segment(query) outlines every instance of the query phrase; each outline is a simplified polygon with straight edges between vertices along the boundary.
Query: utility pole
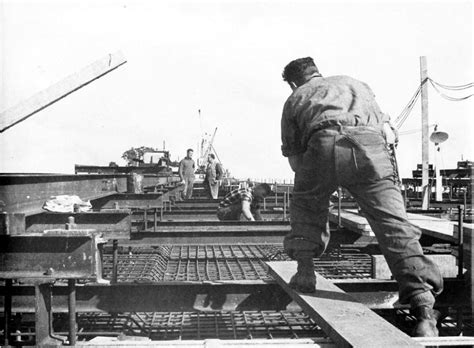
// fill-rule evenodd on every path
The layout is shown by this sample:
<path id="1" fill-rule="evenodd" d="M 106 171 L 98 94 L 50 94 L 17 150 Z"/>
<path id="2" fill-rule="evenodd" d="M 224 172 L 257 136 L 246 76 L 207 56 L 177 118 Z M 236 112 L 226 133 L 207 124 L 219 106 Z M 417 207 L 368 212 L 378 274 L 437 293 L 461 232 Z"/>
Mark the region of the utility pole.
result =
<path id="1" fill-rule="evenodd" d="M 426 56 L 420 56 L 420 78 L 422 87 L 421 88 L 421 95 L 422 139 L 422 209 L 426 211 L 429 207 L 430 196 L 429 177 L 429 131 L 428 108 L 428 85 L 427 80 L 428 76 L 427 71 L 427 61 Z"/>

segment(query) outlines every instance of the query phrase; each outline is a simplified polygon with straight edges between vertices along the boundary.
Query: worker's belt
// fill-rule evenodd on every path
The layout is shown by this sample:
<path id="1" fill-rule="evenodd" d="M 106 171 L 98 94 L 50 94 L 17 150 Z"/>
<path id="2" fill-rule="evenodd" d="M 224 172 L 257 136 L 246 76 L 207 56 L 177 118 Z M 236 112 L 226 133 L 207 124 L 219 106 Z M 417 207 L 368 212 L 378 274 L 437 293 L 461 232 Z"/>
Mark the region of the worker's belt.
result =
<path id="1" fill-rule="evenodd" d="M 347 133 L 345 132 L 353 130 L 361 131 L 366 130 L 371 132 L 375 132 L 379 133 L 383 135 L 384 134 L 382 129 L 370 126 L 358 126 L 346 125 L 338 124 L 334 125 L 334 124 L 324 126 L 322 123 L 321 127 L 317 127 L 310 133 L 310 137 L 314 135 L 316 133 L 329 130 L 336 131 L 342 134 Z"/>

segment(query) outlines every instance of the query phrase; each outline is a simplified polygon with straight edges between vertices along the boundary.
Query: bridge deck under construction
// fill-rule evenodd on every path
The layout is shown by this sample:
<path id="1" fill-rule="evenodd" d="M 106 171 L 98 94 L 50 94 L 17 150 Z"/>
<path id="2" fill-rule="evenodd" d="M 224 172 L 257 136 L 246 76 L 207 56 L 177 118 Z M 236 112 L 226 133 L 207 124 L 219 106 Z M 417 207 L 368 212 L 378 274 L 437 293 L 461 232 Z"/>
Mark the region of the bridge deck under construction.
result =
<path id="1" fill-rule="evenodd" d="M 24 238 L 35 238 L 46 230 L 68 232 L 72 236 L 82 230 L 98 230 L 108 242 L 100 250 L 100 278 L 109 282 L 77 279 L 74 292 L 75 328 L 73 332 L 77 344 L 146 344 L 185 346 L 235 343 L 244 344 L 293 344 L 319 347 L 352 346 L 367 346 L 365 341 L 343 340 L 362 331 L 362 326 L 330 317 L 318 305 L 314 306 L 284 285 L 288 280 L 275 265 L 291 273 L 292 262 L 282 248 L 282 238 L 289 230 L 289 190 L 285 189 L 266 200 L 263 209 L 264 221 L 253 223 L 243 221 L 221 222 L 216 218 L 215 211 L 218 201 L 198 197 L 184 202 L 175 201 L 177 188 L 163 181 L 160 188 L 141 194 L 119 193 L 103 183 L 102 193 L 93 195 L 93 212 L 68 214 L 43 212 L 30 202 L 7 202 L 7 207 L 14 207 L 5 218 L 8 223 L 2 239 L 24 234 Z M 397 302 L 397 288 L 374 240 L 366 221 L 353 210 L 341 210 L 340 216 L 335 208 L 330 215 L 332 239 L 327 251 L 321 258 L 314 259 L 317 272 L 325 286 L 327 306 L 336 298 L 338 306 L 350 316 L 361 310 L 393 334 L 378 333 L 387 347 L 402 342 L 407 346 L 470 345 L 469 337 L 474 331 L 471 313 L 471 289 L 463 278 L 457 278 L 456 257 L 452 255 L 457 243 L 456 225 L 409 215 L 423 223 L 423 233 L 446 245 L 442 252 L 432 246 L 432 239 L 424 247 L 434 251 L 429 257 L 442 266 L 446 281 L 446 289 L 439 301 L 446 314 L 439 331 L 445 338 L 422 340 L 408 337 L 415 323 L 407 308 Z M 5 340 L 5 331 L 10 345 L 26 345 L 64 337 L 63 343 L 71 343 L 70 298 L 70 283 L 67 276 L 56 280 L 50 290 L 53 338 L 48 336 L 47 324 L 38 325 L 37 299 L 38 284 L 3 271 L 4 282 L 0 289 L 0 300 L 3 310 L 1 339 Z M 13 185 L 31 184 L 29 178 L 17 178 Z M 93 176 L 90 184 L 94 186 L 101 182 L 98 176 Z M 466 257 L 472 239 L 466 237 Z M 119 187 L 123 184 L 119 175 L 115 180 Z M 465 234 L 469 233 L 470 225 L 464 225 Z M 11 186 L 2 189 L 11 192 L 15 189 Z M 335 319 L 334 325 L 326 325 Z"/>

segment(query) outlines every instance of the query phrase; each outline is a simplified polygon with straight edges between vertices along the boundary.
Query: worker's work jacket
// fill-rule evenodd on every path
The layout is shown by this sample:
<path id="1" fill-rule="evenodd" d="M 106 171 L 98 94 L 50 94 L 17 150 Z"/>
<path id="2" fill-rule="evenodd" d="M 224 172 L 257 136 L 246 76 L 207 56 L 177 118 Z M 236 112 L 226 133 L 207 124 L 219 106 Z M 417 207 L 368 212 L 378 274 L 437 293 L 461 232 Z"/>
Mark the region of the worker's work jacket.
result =
<path id="1" fill-rule="evenodd" d="M 222 168 L 220 164 L 216 162 L 212 162 L 208 164 L 206 168 L 206 175 L 205 180 L 209 182 L 212 182 L 216 180 L 220 180 L 222 177 Z"/>
<path id="2" fill-rule="evenodd" d="M 315 74 L 309 81 L 294 90 L 286 102 L 284 106 L 281 122 L 282 152 L 286 157 L 306 152 L 308 140 L 315 131 L 339 124 L 345 126 L 369 126 L 382 129 L 384 123 L 389 122 L 389 116 L 383 113 L 375 100 L 375 96 L 367 84 L 347 76 L 337 76 L 325 77 Z"/>

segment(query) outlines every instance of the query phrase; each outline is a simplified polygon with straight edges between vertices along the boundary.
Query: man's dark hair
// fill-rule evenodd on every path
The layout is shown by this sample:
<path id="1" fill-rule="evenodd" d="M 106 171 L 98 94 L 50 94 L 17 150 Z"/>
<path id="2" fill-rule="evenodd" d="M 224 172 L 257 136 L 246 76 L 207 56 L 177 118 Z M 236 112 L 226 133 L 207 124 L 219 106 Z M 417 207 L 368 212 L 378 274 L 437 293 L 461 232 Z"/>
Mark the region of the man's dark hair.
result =
<path id="1" fill-rule="evenodd" d="M 213 159 L 215 159 L 215 155 L 213 154 L 209 154 L 209 156 Z"/>
<path id="2" fill-rule="evenodd" d="M 301 80 L 305 73 L 308 68 L 314 68 L 314 72 L 320 73 L 318 69 L 314 62 L 313 58 L 309 57 L 301 58 L 291 61 L 284 69 L 282 76 L 284 81 L 291 82 L 295 82 Z"/>
<path id="3" fill-rule="evenodd" d="M 257 187 L 261 187 L 262 188 L 266 191 L 266 195 L 268 195 L 272 192 L 271 187 L 269 184 L 265 183 L 261 183 L 257 185 Z"/>
<path id="4" fill-rule="evenodd" d="M 194 150 L 190 148 L 188 150 L 187 148 L 187 153 L 191 151 L 192 152 L 194 152 Z"/>

